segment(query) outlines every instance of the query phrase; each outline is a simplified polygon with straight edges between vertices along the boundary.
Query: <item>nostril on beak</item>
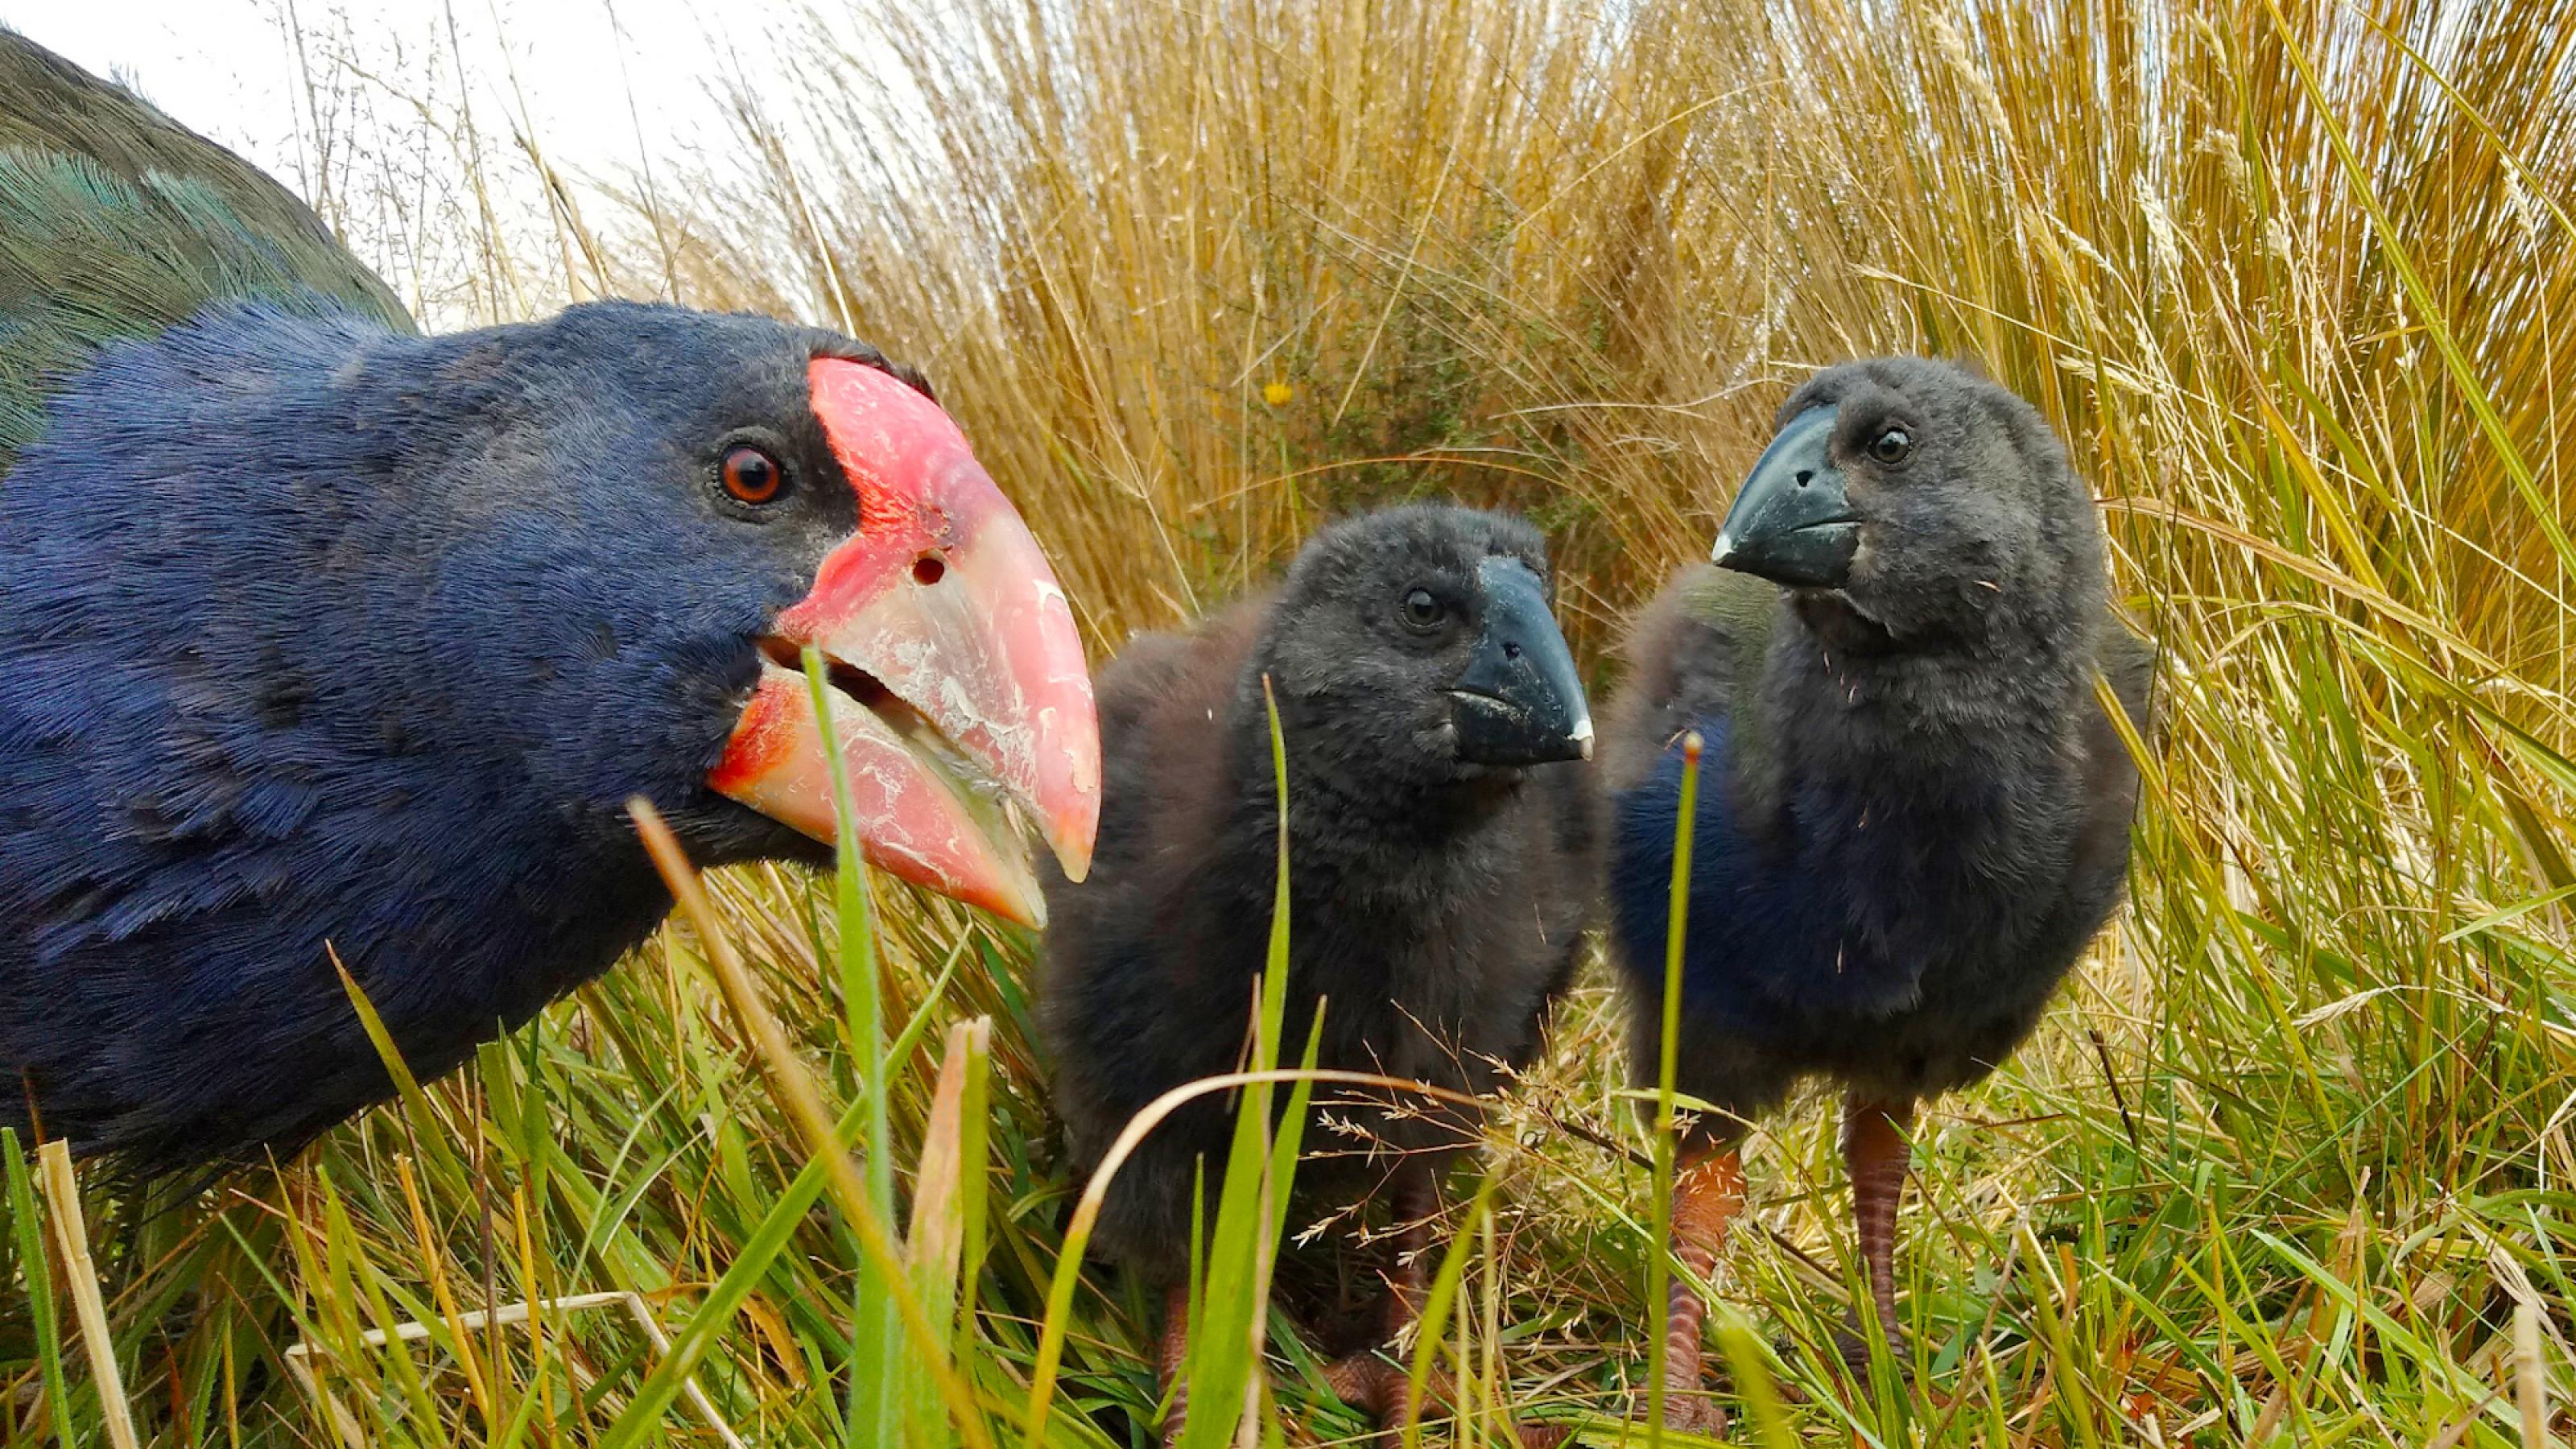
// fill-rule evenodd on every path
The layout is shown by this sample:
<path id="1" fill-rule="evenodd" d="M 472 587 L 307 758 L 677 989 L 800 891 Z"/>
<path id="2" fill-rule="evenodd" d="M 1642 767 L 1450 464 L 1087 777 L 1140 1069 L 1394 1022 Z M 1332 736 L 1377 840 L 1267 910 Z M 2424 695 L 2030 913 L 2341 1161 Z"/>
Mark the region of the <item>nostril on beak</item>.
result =
<path id="1" fill-rule="evenodd" d="M 912 574 L 917 583 L 926 586 L 938 583 L 944 575 L 945 563 L 935 555 L 925 554 L 916 561 L 912 568 Z"/>
<path id="2" fill-rule="evenodd" d="M 1814 475 L 1814 471 L 1810 469 L 1800 469 L 1795 476 L 1797 485 L 1802 488 L 1810 485 Z"/>
<path id="3" fill-rule="evenodd" d="M 1503 647 L 1507 658 L 1516 660 L 1522 657 L 1522 647 L 1516 642 L 1506 641 Z"/>

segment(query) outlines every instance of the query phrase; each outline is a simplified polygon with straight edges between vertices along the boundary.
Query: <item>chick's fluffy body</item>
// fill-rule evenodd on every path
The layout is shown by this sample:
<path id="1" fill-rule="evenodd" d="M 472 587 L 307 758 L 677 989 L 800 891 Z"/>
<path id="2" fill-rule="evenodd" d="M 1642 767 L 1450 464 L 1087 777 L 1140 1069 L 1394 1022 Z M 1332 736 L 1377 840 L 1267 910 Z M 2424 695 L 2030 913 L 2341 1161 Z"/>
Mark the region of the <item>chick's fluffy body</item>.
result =
<path id="1" fill-rule="evenodd" d="M 1425 648 L 1388 626 L 1389 606 L 1417 579 L 1469 580 L 1486 554 L 1512 554 L 1546 578 L 1542 541 L 1518 520 L 1452 508 L 1403 508 L 1343 522 L 1310 542 L 1279 591 L 1245 600 L 1194 633 L 1142 635 L 1099 678 L 1107 794 L 1092 875 L 1079 887 L 1051 880 L 1042 1019 L 1060 1109 L 1076 1155 L 1088 1167 L 1137 1111 L 1174 1086 L 1234 1069 L 1243 1054 L 1273 913 L 1278 816 L 1263 678 L 1274 686 L 1289 776 L 1290 973 L 1283 1056 L 1294 1060 L 1323 1006 L 1320 1066 L 1379 1073 L 1482 1096 L 1537 1050 L 1545 1009 L 1571 978 L 1597 885 L 1597 830 L 1588 762 L 1505 770 L 1456 763 L 1445 707 L 1457 651 Z M 1106 1252 L 1153 1276 L 1185 1266 L 1199 1160 L 1214 1203 L 1232 1116 L 1229 1097 L 1196 1100 L 1151 1134 L 1112 1185 L 1097 1239 Z M 1322 1159 L 1300 1167 L 1300 1188 L 1348 1202 L 1401 1164 L 1427 1170 L 1473 1141 L 1472 1115 L 1413 1096 L 1368 1095 L 1324 1110 L 1367 1134 L 1309 1133 Z"/>

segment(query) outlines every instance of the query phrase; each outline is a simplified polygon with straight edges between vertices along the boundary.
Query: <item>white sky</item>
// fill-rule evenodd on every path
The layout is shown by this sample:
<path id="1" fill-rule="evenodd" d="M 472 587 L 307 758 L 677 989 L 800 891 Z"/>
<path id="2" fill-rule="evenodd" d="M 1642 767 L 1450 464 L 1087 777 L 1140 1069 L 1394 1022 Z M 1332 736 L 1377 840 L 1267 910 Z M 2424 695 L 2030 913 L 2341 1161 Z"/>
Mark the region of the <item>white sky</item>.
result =
<path id="1" fill-rule="evenodd" d="M 715 97 L 720 84 L 741 76 L 763 82 L 782 58 L 816 45 L 809 0 L 32 0 L 0 0 L 0 22 L 82 66 L 129 84 L 182 124 L 243 155 L 318 206 L 426 325 L 440 329 L 540 313 L 590 292 L 560 240 L 545 193 L 514 138 L 533 135 L 551 168 L 580 194 L 584 225 L 603 236 L 633 238 L 632 212 L 596 189 L 638 194 L 639 162 L 664 196 L 751 179 L 756 168 Z M 466 120 L 484 159 L 493 217 L 514 256 L 507 297 L 491 283 L 480 246 L 465 242 L 474 203 L 459 145 Z M 828 50 L 844 57 L 874 48 L 834 7 Z M 329 188 L 315 175 L 315 135 L 333 138 Z M 793 133 L 784 139 L 801 166 L 822 164 Z M 793 100 L 773 97 L 772 117 L 793 120 Z"/>
<path id="2" fill-rule="evenodd" d="M 711 27 L 691 0 L 418 0 L 383 0 L 352 5 L 300 0 L 294 11 L 309 39 L 345 30 L 355 37 L 362 59 L 388 65 L 445 50 L 447 17 L 454 15 L 472 102 L 483 114 L 529 121 L 552 155 L 593 176 L 632 165 L 640 151 L 658 158 L 684 154 L 719 134 L 719 116 L 705 89 L 711 67 L 795 17 L 797 0 L 718 0 L 704 8 L 723 17 Z M 89 69 L 127 81 L 180 122 L 246 155 L 293 185 L 302 185 L 295 136 L 302 101 L 286 0 L 0 0 L 0 21 Z"/>

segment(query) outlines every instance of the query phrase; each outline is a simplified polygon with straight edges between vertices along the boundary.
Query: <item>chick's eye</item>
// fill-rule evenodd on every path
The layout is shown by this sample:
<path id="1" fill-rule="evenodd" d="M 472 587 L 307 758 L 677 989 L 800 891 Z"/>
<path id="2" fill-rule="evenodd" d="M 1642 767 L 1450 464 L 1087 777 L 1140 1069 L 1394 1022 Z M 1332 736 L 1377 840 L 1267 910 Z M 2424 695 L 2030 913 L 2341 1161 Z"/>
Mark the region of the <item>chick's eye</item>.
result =
<path id="1" fill-rule="evenodd" d="M 1869 455 L 1878 463 L 1890 465 L 1902 462 L 1911 452 L 1913 441 L 1908 431 L 1901 427 L 1889 427 L 1877 435 L 1868 446 Z"/>
<path id="2" fill-rule="evenodd" d="M 1407 592 L 1402 601 L 1402 616 L 1405 623 L 1414 629 L 1427 632 L 1438 627 L 1446 616 L 1445 606 L 1429 590 L 1417 587 Z"/>
<path id="3" fill-rule="evenodd" d="M 720 480 L 726 494 L 742 503 L 762 506 L 776 501 L 785 494 L 787 480 L 784 468 L 774 456 L 759 447 L 740 445 L 727 450 L 720 465 Z"/>

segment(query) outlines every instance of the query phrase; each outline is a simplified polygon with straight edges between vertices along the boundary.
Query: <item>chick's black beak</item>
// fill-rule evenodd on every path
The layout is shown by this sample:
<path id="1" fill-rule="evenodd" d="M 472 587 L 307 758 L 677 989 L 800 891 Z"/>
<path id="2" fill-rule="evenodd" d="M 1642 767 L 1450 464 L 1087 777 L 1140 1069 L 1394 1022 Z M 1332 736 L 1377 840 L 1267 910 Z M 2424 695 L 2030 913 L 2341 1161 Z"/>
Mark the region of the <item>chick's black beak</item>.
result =
<path id="1" fill-rule="evenodd" d="M 1586 700 L 1572 656 L 1553 618 L 1542 581 L 1529 567 L 1515 558 L 1489 557 L 1479 566 L 1482 630 L 1471 665 L 1450 689 L 1459 760 L 1471 763 L 1513 767 L 1591 757 L 1593 733 Z"/>
<path id="2" fill-rule="evenodd" d="M 1795 587 L 1841 587 L 1859 545 L 1860 521 L 1851 508 L 1843 475 L 1828 456 L 1839 410 L 1829 405 L 1802 411 L 1779 432 L 1744 482 L 1723 524 L 1711 555 L 1714 563 Z"/>

